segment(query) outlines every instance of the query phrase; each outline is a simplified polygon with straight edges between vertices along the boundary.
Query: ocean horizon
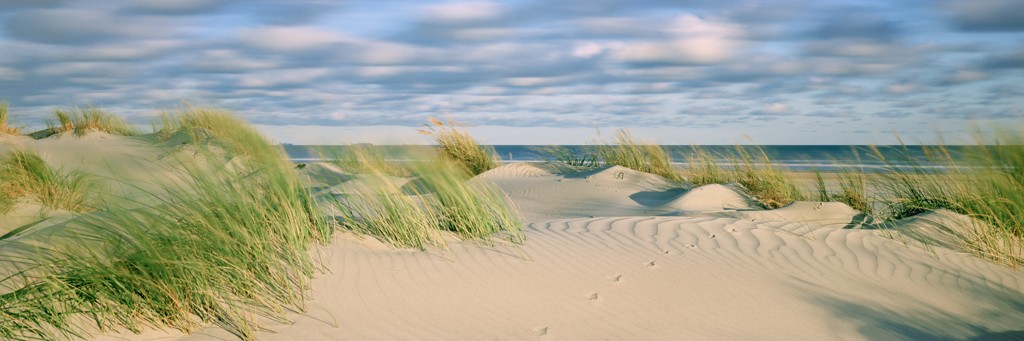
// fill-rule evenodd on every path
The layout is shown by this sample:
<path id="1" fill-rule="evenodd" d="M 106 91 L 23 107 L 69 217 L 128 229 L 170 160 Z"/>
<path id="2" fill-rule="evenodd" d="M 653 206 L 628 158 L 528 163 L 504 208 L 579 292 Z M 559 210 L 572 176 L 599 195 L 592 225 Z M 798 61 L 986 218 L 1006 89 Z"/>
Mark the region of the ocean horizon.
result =
<path id="1" fill-rule="evenodd" d="M 758 148 L 764 151 L 774 165 L 793 171 L 827 171 L 857 170 L 867 172 L 880 172 L 893 168 L 905 170 L 933 170 L 939 172 L 947 171 L 949 166 L 933 160 L 926 151 L 939 146 L 933 145 L 885 145 L 879 146 L 855 145 L 697 145 L 700 149 L 714 155 L 718 164 L 730 166 L 738 146 L 752 153 L 759 153 Z M 430 145 L 377 145 L 367 144 L 345 145 L 305 145 L 281 144 L 293 162 L 314 162 L 323 161 L 318 151 L 335 152 L 343 151 L 352 146 L 371 146 L 381 149 L 389 160 L 402 161 L 417 159 L 421 155 L 425 156 L 437 146 Z M 497 157 L 504 163 L 519 162 L 540 162 L 556 160 L 547 150 L 559 149 L 583 156 L 592 145 L 490 145 L 485 147 L 493 148 Z M 695 146 L 687 145 L 661 145 L 668 153 L 673 164 L 682 167 L 687 165 Z M 963 161 L 981 146 L 963 145 L 943 146 L 954 160 Z"/>

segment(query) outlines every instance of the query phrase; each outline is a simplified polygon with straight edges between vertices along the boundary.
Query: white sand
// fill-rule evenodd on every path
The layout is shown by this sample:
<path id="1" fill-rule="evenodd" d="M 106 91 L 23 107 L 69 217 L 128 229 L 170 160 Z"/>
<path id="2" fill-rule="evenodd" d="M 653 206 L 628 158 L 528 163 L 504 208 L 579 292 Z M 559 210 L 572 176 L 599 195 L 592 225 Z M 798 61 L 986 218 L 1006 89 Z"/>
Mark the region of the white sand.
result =
<path id="1" fill-rule="evenodd" d="M 508 193 L 528 221 L 525 245 L 486 247 L 470 242 L 449 242 L 450 250 L 422 252 L 390 248 L 373 239 L 342 232 L 321 252 L 328 272 L 316 275 L 305 314 L 292 314 L 293 325 L 267 323 L 258 338 L 268 340 L 408 339 L 453 340 L 504 339 L 658 339 L 858 340 L 863 339 L 1018 339 L 1024 337 L 1024 273 L 939 245 L 924 249 L 904 234 L 842 227 L 863 227 L 863 214 L 836 203 L 798 203 L 775 211 L 758 211 L 747 196 L 727 186 L 712 185 L 696 188 L 619 167 L 575 173 L 549 165 L 511 164 L 481 175 L 476 181 L 492 181 Z M 234 339 L 228 332 L 213 326 L 190 335 L 152 330 L 141 335 L 104 335 L 96 339 Z M 342 191 L 348 178 L 330 167 L 312 165 L 303 171 L 313 176 L 312 186 Z M 930 233 L 925 228 L 915 228 L 916 238 Z"/>

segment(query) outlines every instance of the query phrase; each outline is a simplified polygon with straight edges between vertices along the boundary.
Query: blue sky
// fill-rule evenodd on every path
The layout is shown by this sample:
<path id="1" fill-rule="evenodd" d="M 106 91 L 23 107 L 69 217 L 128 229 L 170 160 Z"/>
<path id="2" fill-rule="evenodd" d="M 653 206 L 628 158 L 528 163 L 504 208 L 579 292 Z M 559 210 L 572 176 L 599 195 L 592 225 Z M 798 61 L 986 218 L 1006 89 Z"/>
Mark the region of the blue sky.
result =
<path id="1" fill-rule="evenodd" d="M 955 141 L 973 126 L 1020 126 L 1024 113 L 1024 0 L 922 1 L 738 1 L 720 0 L 462 1 L 182 0 L 176 1 L 4 0 L 0 6 L 0 98 L 11 103 L 16 120 L 35 126 L 59 107 L 96 104 L 139 123 L 148 123 L 160 110 L 177 108 L 183 103 L 232 109 L 278 141 L 296 143 L 423 143 L 414 130 L 430 116 L 449 117 L 467 124 L 484 142 L 496 144 L 586 143 L 600 132 L 626 127 L 654 142 L 669 144 L 754 142 L 766 144 L 882 144 L 895 142 L 894 132 L 910 142 L 934 142 L 937 131 Z"/>

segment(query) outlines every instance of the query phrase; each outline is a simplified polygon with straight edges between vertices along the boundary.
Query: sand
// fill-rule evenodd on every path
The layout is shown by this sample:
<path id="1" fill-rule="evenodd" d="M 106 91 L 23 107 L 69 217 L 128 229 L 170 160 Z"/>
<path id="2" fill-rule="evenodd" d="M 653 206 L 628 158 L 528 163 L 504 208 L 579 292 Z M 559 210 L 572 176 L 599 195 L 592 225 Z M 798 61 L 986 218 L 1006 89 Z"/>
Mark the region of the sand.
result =
<path id="1" fill-rule="evenodd" d="M 486 246 L 450 237 L 449 250 L 415 251 L 390 247 L 372 238 L 339 232 L 332 243 L 318 250 L 326 270 L 313 279 L 306 312 L 289 314 L 293 324 L 267 323 L 257 337 L 264 340 L 413 339 L 445 340 L 520 339 L 572 340 L 613 339 L 643 340 L 684 339 L 826 340 L 901 339 L 1024 339 L 1024 273 L 959 251 L 929 224 L 911 220 L 900 222 L 894 230 L 876 230 L 866 216 L 840 203 L 799 202 L 776 210 L 764 210 L 734 185 L 691 186 L 616 166 L 587 171 L 548 164 L 512 163 L 480 175 L 472 181 L 492 181 L 508 194 L 527 220 L 525 244 Z M 228 331 L 212 326 L 187 336 L 173 330 L 93 335 L 98 340 L 142 339 L 191 340 L 235 339 Z M 310 186 L 326 192 L 343 190 L 353 177 L 327 165 L 309 165 L 301 171 L 310 177 Z M 152 146 L 130 145 L 138 140 L 108 136 L 105 142 L 126 150 L 102 154 L 114 167 Z M 44 153 L 50 162 L 75 166 L 74 156 Z M 953 212 L 935 212 L 929 222 L 958 219 Z M 20 141 L 39 149 L 58 148 L 41 143 Z M 930 239 L 933 245 L 922 248 L 920 241 Z"/>

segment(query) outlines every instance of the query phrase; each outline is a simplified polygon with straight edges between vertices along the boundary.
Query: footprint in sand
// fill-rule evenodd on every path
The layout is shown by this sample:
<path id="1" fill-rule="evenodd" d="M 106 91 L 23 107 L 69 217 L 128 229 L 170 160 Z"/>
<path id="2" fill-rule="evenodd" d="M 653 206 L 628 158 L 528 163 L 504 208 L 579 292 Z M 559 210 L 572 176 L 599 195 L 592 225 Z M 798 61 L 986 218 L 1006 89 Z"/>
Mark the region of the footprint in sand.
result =
<path id="1" fill-rule="evenodd" d="M 597 300 L 599 298 L 598 293 L 599 292 L 593 292 L 588 296 L 588 300 L 593 301 Z"/>
<path id="2" fill-rule="evenodd" d="M 663 254 L 668 255 L 672 254 L 672 251 L 670 250 L 665 250 L 664 249 Z"/>
<path id="3" fill-rule="evenodd" d="M 653 260 L 652 260 L 647 263 L 646 264 L 647 267 L 652 268 L 656 267 L 657 266 L 655 261 Z"/>
<path id="4" fill-rule="evenodd" d="M 694 244 L 688 244 L 687 247 L 692 248 L 696 248 L 696 245 Z"/>
<path id="5" fill-rule="evenodd" d="M 548 332 L 548 328 L 550 327 L 544 326 L 536 328 L 533 329 L 533 331 L 537 333 L 537 336 L 543 336 L 547 334 Z"/>
<path id="6" fill-rule="evenodd" d="M 623 274 L 616 274 L 611 277 L 610 276 L 610 281 L 613 282 L 617 283 L 622 281 Z"/>
<path id="7" fill-rule="evenodd" d="M 715 239 L 716 237 L 716 235 L 714 234 L 709 234 L 708 237 L 710 239 Z"/>

